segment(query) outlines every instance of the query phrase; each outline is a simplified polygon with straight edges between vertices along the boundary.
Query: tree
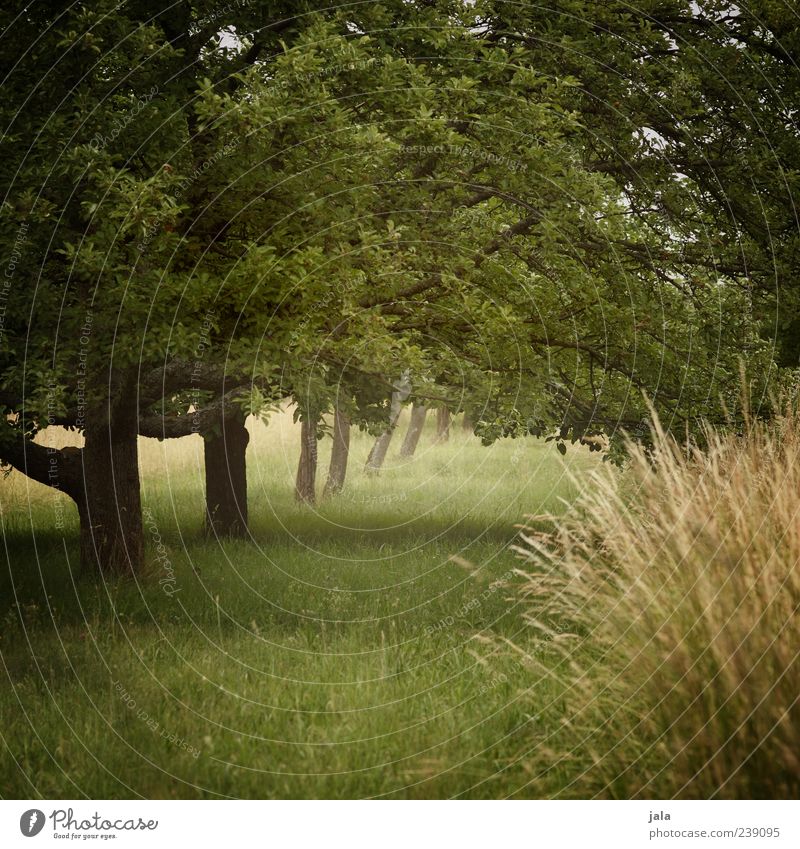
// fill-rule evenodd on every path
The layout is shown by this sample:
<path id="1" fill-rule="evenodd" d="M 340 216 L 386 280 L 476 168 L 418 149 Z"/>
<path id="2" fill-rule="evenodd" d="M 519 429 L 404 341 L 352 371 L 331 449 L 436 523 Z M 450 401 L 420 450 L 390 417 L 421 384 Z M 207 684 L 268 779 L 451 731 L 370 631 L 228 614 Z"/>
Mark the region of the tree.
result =
<path id="1" fill-rule="evenodd" d="M 205 528 L 208 535 L 228 537 L 244 537 L 247 531 L 248 518 L 246 463 L 246 448 L 249 441 L 249 435 L 242 415 L 220 416 L 216 427 L 203 433 L 206 497 L 206 517 Z"/>
<path id="2" fill-rule="evenodd" d="M 295 488 L 295 497 L 298 502 L 313 505 L 316 501 L 316 494 L 315 487 L 317 463 L 317 438 L 316 421 L 304 416 L 301 420 L 301 449 Z"/>
<path id="3" fill-rule="evenodd" d="M 26 258 L 16 266 L 2 342 L 3 401 L 8 422 L 0 438 L 0 457 L 41 482 L 61 489 L 76 500 L 81 524 L 80 552 L 83 563 L 125 574 L 138 569 L 143 550 L 137 455 L 137 379 L 141 363 L 137 343 L 147 292 L 166 282 L 153 262 L 137 265 L 132 235 L 136 222 L 162 211 L 164 226 L 173 220 L 173 211 L 164 201 L 165 174 L 161 171 L 143 176 L 113 167 L 107 151 L 90 143 L 93 136 L 104 138 L 120 134 L 115 122 L 129 110 L 143 109 L 146 103 L 134 93 L 152 91 L 154 74 L 175 56 L 168 50 L 153 58 L 150 42 L 155 30 L 118 16 L 105 19 L 78 6 L 59 15 L 57 8 L 40 5 L 10 9 L 16 38 L 37 48 L 20 53 L 5 41 L 17 61 L 7 62 L 2 113 L 5 124 L 3 174 L 7 190 L 2 208 L 5 230 L 26 232 Z M 31 441 L 39 430 L 53 423 L 66 423 L 84 431 L 85 448 L 72 451 L 43 450 Z M 153 120 L 144 118 L 125 132 L 131 142 L 153 127 Z M 154 244 L 155 257 L 171 238 L 166 234 Z M 107 42 L 118 46 L 113 54 L 101 55 Z"/>
<path id="4" fill-rule="evenodd" d="M 444 406 L 437 409 L 437 423 L 436 442 L 441 443 L 449 441 L 450 429 L 450 411 L 448 407 Z"/>
<path id="5" fill-rule="evenodd" d="M 334 424 L 332 437 L 333 442 L 328 474 L 323 494 L 328 497 L 338 493 L 343 489 L 346 477 L 349 455 L 351 422 L 349 414 L 340 403 L 336 403 L 334 410 Z"/>
<path id="6" fill-rule="evenodd" d="M 388 416 L 388 422 L 385 428 L 376 440 L 370 452 L 365 465 L 365 471 L 370 474 L 377 474 L 382 467 L 402 410 L 403 405 L 411 393 L 411 384 L 407 372 L 397 382 L 392 393 Z"/>
<path id="7" fill-rule="evenodd" d="M 423 429 L 428 409 L 424 404 L 414 402 L 412 406 L 410 416 L 408 428 L 400 451 L 400 456 L 406 458 L 413 457 Z"/>

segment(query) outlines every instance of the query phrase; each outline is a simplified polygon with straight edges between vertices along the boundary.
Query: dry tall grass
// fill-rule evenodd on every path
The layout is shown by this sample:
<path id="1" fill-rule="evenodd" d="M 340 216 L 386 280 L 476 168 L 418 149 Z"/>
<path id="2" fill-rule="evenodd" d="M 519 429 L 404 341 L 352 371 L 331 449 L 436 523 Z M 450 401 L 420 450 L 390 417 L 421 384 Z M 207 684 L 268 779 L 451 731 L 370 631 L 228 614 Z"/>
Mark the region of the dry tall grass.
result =
<path id="1" fill-rule="evenodd" d="M 546 659 L 529 658 L 544 676 L 557 675 L 562 693 L 563 731 L 539 746 L 530 766 L 534 785 L 558 779 L 559 795 L 673 798 L 792 798 L 800 796 L 800 681 L 798 611 L 800 592 L 800 416 L 789 414 L 770 425 L 752 424 L 745 439 L 709 430 L 707 450 L 685 452 L 656 425 L 654 453 L 632 446 L 630 468 L 626 476 L 599 475 L 578 506 L 550 535 L 527 528 L 522 553 L 536 568 L 526 576 L 524 592 L 531 605 L 529 623 L 540 631 Z"/>

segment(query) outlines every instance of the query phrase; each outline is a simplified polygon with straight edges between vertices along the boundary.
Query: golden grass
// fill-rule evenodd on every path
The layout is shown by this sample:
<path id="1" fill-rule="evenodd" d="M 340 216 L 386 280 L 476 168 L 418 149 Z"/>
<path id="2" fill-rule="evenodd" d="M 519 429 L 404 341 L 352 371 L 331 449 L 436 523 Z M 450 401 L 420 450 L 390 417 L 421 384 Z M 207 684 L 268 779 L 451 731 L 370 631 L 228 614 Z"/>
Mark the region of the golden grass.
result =
<path id="1" fill-rule="evenodd" d="M 800 420 L 796 415 L 787 415 L 768 426 L 753 423 L 744 439 L 709 430 L 706 451 L 685 451 L 656 424 L 653 453 L 632 445 L 628 475 L 597 474 L 576 508 L 559 521 L 555 533 L 538 533 L 531 522 L 520 550 L 536 570 L 526 574 L 523 592 L 530 605 L 529 625 L 538 630 L 546 660 L 525 655 L 543 676 L 556 675 L 566 694 L 562 730 L 538 752 L 550 751 L 547 761 L 535 756 L 530 767 L 534 781 L 558 780 L 559 795 L 673 798 L 776 798 L 800 796 L 800 681 L 798 611 L 800 598 Z"/>

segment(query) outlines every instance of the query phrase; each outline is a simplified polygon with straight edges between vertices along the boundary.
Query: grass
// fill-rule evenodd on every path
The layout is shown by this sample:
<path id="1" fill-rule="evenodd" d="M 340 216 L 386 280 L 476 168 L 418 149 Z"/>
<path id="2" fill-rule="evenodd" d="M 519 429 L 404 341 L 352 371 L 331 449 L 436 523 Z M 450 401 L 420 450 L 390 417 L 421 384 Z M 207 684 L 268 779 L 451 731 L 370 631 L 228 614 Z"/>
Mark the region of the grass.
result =
<path id="1" fill-rule="evenodd" d="M 399 432 L 384 473 L 373 479 L 361 474 L 371 438 L 355 434 L 346 492 L 313 510 L 293 503 L 292 487 L 299 446 L 297 428 L 283 411 L 266 426 L 254 422 L 248 457 L 252 540 L 245 542 L 205 542 L 200 533 L 203 507 L 202 454 L 199 437 L 164 443 L 142 439 L 143 499 L 152 520 L 147 523 L 148 569 L 140 582 L 98 582 L 77 569 L 76 512 L 66 498 L 13 473 L 0 486 L 4 546 L 8 564 L 0 586 L 0 645 L 7 682 L 0 693 L 0 794 L 4 797 L 118 798 L 301 797 L 490 797 L 551 795 L 551 784 L 531 785 L 527 761 L 517 759 L 521 744 L 534 747 L 557 732 L 564 715 L 563 687 L 552 676 L 536 675 L 510 652 L 492 656 L 485 644 L 507 639 L 535 651 L 537 635 L 527 628 L 510 573 L 520 563 L 512 551 L 514 524 L 530 511 L 558 513 L 577 496 L 577 480 L 597 465 L 596 456 L 579 449 L 561 458 L 551 445 L 532 440 L 503 442 L 487 448 L 455 427 L 449 444 L 436 446 L 430 429 L 424 433 L 415 459 L 398 460 Z M 324 474 L 331 440 L 321 443 L 320 471 Z M 473 564 L 468 570 L 451 559 L 453 554 Z"/>
<path id="2" fill-rule="evenodd" d="M 789 414 L 769 425 L 751 424 L 744 438 L 709 431 L 707 452 L 686 452 L 658 430 L 654 453 L 634 448 L 625 487 L 615 477 L 598 477 L 570 516 L 562 517 L 554 534 L 531 530 L 525 549 L 534 567 L 525 585 L 530 630 L 540 636 L 540 649 L 532 654 L 528 645 L 517 647 L 532 671 L 562 690 L 566 717 L 543 746 L 531 748 L 525 756 L 533 787 L 546 788 L 554 795 L 677 798 L 800 798 L 800 453 L 800 418 Z"/>

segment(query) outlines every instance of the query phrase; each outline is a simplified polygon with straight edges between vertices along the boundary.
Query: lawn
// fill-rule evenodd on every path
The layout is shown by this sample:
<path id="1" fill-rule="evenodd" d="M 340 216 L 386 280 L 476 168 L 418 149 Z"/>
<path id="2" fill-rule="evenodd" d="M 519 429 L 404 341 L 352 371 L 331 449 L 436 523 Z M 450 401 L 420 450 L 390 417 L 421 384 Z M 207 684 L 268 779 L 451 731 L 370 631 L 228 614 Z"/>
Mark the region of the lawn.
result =
<path id="1" fill-rule="evenodd" d="M 564 698 L 557 686 L 497 647 L 506 637 L 523 646 L 530 642 L 511 572 L 520 565 L 510 547 L 524 513 L 560 512 L 575 498 L 578 480 L 597 464 L 596 456 L 577 448 L 562 458 L 551 444 L 528 438 L 485 446 L 455 423 L 448 444 L 436 445 L 430 421 L 413 460 L 397 458 L 405 417 L 382 474 L 370 478 L 361 471 L 372 437 L 354 433 L 348 482 L 343 494 L 314 508 L 296 506 L 291 488 L 299 450 L 298 427 L 284 410 L 266 425 L 251 421 L 248 455 L 251 537 L 246 543 L 203 539 L 202 451 L 199 436 L 166 443 L 142 439 L 141 452 L 149 572 L 138 581 L 109 583 L 78 573 L 77 516 L 71 501 L 14 473 L 0 483 L 6 565 L 0 586 L 0 641 L 6 681 L 0 696 L 0 726 L 6 746 L 0 755 L 0 791 L 3 797 L 176 798 L 533 797 L 555 793 L 557 774 L 540 783 L 525 752 L 546 752 L 549 735 L 563 720 Z M 331 441 L 320 442 L 320 492 Z"/>

